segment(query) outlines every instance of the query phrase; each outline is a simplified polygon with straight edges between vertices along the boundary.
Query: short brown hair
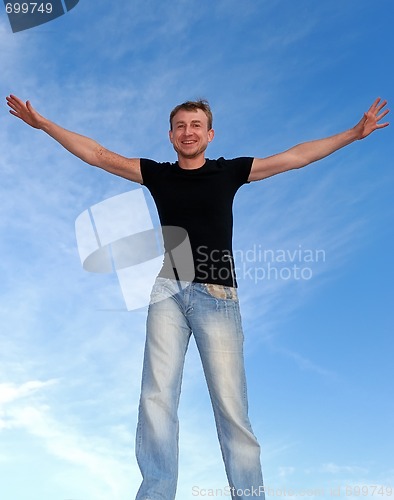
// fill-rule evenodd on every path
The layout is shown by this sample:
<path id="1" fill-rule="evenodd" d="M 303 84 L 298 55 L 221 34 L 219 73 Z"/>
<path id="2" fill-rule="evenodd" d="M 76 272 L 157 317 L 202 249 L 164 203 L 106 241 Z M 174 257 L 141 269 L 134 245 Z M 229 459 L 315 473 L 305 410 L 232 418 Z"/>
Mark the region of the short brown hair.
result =
<path id="1" fill-rule="evenodd" d="M 178 105 L 171 111 L 170 116 L 170 128 L 172 131 L 172 121 L 177 112 L 181 110 L 190 111 L 196 111 L 200 109 L 205 113 L 208 119 L 208 130 L 212 129 L 213 119 L 212 112 L 208 100 L 200 99 L 196 101 L 187 101 L 183 103 Z"/>

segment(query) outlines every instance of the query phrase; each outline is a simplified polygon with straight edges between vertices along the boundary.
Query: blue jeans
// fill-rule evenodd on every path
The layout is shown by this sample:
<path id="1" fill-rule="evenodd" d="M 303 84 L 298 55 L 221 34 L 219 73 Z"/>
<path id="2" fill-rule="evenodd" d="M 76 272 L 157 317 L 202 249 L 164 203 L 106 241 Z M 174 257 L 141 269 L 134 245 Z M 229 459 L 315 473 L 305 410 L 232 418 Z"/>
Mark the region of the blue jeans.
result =
<path id="1" fill-rule="evenodd" d="M 249 422 L 243 354 L 243 337 L 237 292 L 235 288 L 218 285 L 179 282 L 158 277 L 152 291 L 147 321 L 147 330 L 136 442 L 136 455 L 143 479 L 135 500 L 171 500 L 175 499 L 178 473 L 178 432 L 179 428 L 177 412 L 180 395 L 184 361 L 191 333 L 193 333 L 200 356 L 211 399 L 221 449 L 232 498 L 238 500 L 254 497 L 264 498 L 263 483 L 260 461 L 260 448 Z"/>

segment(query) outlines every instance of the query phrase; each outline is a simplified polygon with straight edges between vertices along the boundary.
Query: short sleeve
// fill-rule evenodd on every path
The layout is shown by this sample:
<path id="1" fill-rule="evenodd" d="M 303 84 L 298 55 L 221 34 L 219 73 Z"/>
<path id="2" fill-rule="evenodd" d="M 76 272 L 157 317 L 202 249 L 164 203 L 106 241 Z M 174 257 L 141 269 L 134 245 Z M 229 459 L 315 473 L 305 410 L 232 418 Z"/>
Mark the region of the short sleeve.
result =
<path id="1" fill-rule="evenodd" d="M 239 186 L 249 182 L 248 180 L 251 170 L 253 161 L 253 157 L 237 157 L 239 158 L 229 159 L 219 158 L 218 160 L 219 164 L 222 164 L 226 168 L 233 178 L 235 183 Z"/>
<path id="2" fill-rule="evenodd" d="M 144 158 L 140 158 L 140 165 L 142 180 L 143 180 L 142 184 L 148 187 L 154 183 L 155 175 L 158 171 L 159 164 L 153 160 Z"/>

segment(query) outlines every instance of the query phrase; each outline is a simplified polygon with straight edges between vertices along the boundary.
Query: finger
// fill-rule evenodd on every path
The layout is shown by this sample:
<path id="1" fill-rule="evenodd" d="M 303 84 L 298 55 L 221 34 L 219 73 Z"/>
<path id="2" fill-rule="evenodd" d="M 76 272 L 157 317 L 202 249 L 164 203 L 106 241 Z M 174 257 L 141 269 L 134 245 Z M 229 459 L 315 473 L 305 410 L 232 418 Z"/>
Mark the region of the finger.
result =
<path id="1" fill-rule="evenodd" d="M 24 101 L 17 97 L 13 95 L 10 95 L 10 99 L 9 102 L 13 104 L 14 109 L 21 112 L 26 109 L 26 105 Z"/>
<path id="2" fill-rule="evenodd" d="M 377 127 L 378 129 L 387 127 L 388 125 L 389 127 L 389 122 L 386 122 L 382 124 L 377 124 Z"/>
<path id="3" fill-rule="evenodd" d="M 381 99 L 379 96 L 378 99 L 377 97 L 371 106 L 368 111 L 370 111 L 374 112 L 379 103 Z"/>
<path id="4" fill-rule="evenodd" d="M 9 113 L 19 118 L 21 118 L 18 113 L 15 112 L 11 110 L 9 110 Z"/>
<path id="5" fill-rule="evenodd" d="M 20 105 L 21 106 L 25 105 L 24 104 L 24 103 L 21 99 L 16 96 L 11 94 L 9 99 L 11 102 L 15 102 L 15 103 Z"/>
<path id="6" fill-rule="evenodd" d="M 387 102 L 385 99 L 378 107 L 377 105 L 376 112 L 379 113 L 384 107 L 385 105 L 386 107 Z"/>
<path id="7" fill-rule="evenodd" d="M 11 106 L 15 109 L 17 109 L 21 107 L 20 102 L 21 101 L 17 99 L 12 96 L 8 97 L 10 98 L 7 97 L 7 103 L 11 108 Z"/>
<path id="8" fill-rule="evenodd" d="M 10 102 L 7 102 L 7 105 L 13 109 L 17 110 L 15 109 L 17 109 L 14 103 Z"/>
<path id="9" fill-rule="evenodd" d="M 16 102 L 11 96 L 7 96 L 6 99 L 8 105 L 15 104 L 16 104 Z"/>
<path id="10" fill-rule="evenodd" d="M 387 109 L 375 118 L 377 119 L 375 120 L 379 121 L 385 116 L 389 113 L 389 109 Z"/>
<path id="11" fill-rule="evenodd" d="M 368 112 L 365 112 L 363 115 L 363 116 L 360 121 L 359 124 L 364 124 L 368 119 Z"/>

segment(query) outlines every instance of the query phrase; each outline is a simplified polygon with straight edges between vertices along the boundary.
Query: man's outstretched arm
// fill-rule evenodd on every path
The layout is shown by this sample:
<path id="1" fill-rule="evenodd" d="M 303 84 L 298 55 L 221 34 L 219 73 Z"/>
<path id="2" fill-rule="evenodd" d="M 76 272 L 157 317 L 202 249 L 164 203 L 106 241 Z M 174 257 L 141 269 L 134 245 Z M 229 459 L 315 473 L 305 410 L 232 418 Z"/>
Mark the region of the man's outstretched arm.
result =
<path id="1" fill-rule="evenodd" d="M 331 154 L 341 148 L 366 137 L 374 131 L 388 126 L 389 122 L 379 123 L 390 111 L 384 108 L 387 103 L 378 97 L 356 126 L 346 131 L 330 137 L 318 140 L 306 142 L 295 146 L 284 152 L 262 159 L 255 158 L 253 162 L 251 172 L 248 179 L 250 181 L 257 181 L 288 170 L 300 168 L 325 157 Z"/>
<path id="2" fill-rule="evenodd" d="M 140 168 L 140 160 L 136 158 L 127 158 L 106 149 L 92 139 L 65 129 L 45 118 L 36 111 L 28 100 L 26 103 L 14 95 L 11 95 L 6 98 L 11 114 L 19 118 L 32 127 L 38 129 L 42 130 L 62 145 L 67 150 L 85 162 L 91 165 L 96 166 L 116 175 L 120 176 L 135 182 L 142 183 L 142 178 Z"/>

